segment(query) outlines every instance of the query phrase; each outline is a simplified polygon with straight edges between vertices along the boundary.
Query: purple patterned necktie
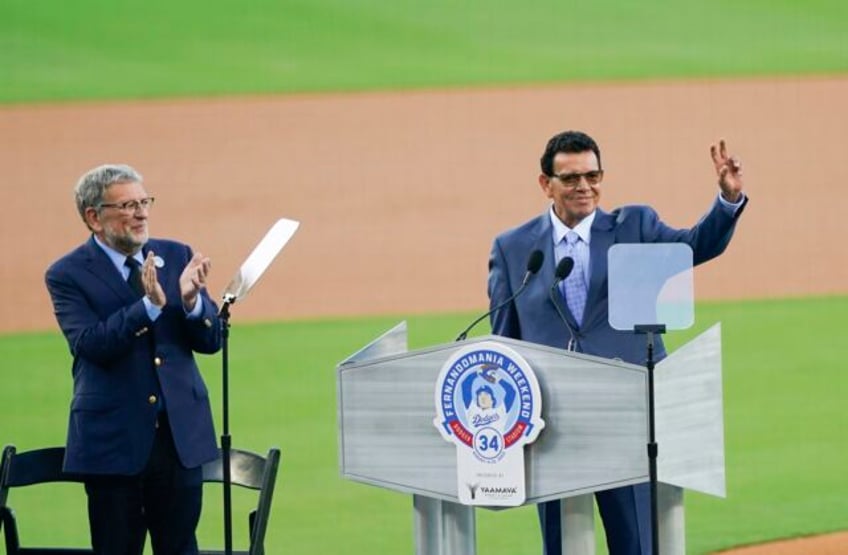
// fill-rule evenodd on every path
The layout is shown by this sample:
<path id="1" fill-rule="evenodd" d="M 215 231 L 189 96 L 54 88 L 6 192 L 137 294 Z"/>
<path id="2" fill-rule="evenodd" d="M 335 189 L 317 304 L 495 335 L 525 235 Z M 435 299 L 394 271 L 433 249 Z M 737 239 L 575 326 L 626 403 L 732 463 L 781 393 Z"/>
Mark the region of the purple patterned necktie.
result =
<path id="1" fill-rule="evenodd" d="M 562 290 L 568 307 L 579 326 L 582 322 L 587 296 L 588 287 L 585 278 L 585 271 L 588 255 L 588 246 L 575 231 L 569 231 L 565 237 L 567 243 L 566 256 L 572 257 L 574 261 L 574 266 L 570 274 L 563 282 Z"/>

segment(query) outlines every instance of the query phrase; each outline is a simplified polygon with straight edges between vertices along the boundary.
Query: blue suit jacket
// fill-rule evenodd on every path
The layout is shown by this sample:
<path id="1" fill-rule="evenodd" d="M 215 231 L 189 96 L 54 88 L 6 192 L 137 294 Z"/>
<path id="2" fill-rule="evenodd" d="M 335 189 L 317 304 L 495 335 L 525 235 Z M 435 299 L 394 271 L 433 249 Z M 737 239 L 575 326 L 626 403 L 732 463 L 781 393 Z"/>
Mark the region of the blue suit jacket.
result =
<path id="1" fill-rule="evenodd" d="M 553 295 L 576 337 L 579 351 L 607 358 L 616 358 L 638 364 L 644 362 L 646 354 L 645 337 L 612 329 L 608 322 L 607 251 L 615 243 L 634 243 L 683 242 L 692 246 L 695 265 L 700 264 L 722 253 L 729 243 L 742 207 L 732 216 L 716 201 L 710 211 L 691 229 L 674 229 L 661 222 L 654 210 L 646 206 L 627 206 L 608 213 L 598 209 L 591 229 L 589 290 L 582 326 L 576 323 L 559 293 Z M 524 277 L 529 254 L 537 248 L 544 253 L 544 262 L 537 275 L 533 276 L 526 289 L 515 302 L 492 314 L 491 323 L 495 334 L 565 349 L 571 334 L 557 313 L 548 293 L 554 280 L 555 260 L 550 217 L 547 211 L 541 215 L 495 238 L 490 257 L 488 287 L 491 308 L 503 302 L 519 288 Z M 657 360 L 666 354 L 660 341 L 656 353 Z"/>
<path id="2" fill-rule="evenodd" d="M 518 299 L 491 315 L 492 330 L 495 334 L 565 349 L 573 332 L 580 352 L 642 364 L 646 357 L 646 339 L 631 332 L 614 330 L 608 322 L 607 250 L 615 243 L 632 243 L 683 242 L 692 246 L 695 264 L 700 264 L 722 253 L 729 243 L 743 205 L 732 217 L 717 201 L 696 226 L 688 230 L 674 229 L 661 222 L 653 209 L 645 206 L 627 206 L 608 213 L 598 209 L 591 230 L 590 259 L 590 282 L 583 323 L 578 326 L 558 290 L 554 290 L 553 301 L 549 293 L 555 277 L 555 257 L 549 211 L 495 238 L 490 257 L 488 290 L 491 308 L 503 303 L 522 285 L 530 253 L 539 248 L 544 254 L 544 264 Z M 598 504 L 606 529 L 610 553 L 646 554 L 651 552 L 649 500 L 646 483 L 596 493 Z M 545 555 L 560 555 L 562 551 L 559 502 L 548 502 L 538 505 Z M 666 356 L 662 341 L 657 341 L 656 360 Z M 555 301 L 568 323 L 567 327 L 557 312 Z"/>
<path id="3" fill-rule="evenodd" d="M 158 271 L 158 278 L 167 296 L 167 304 L 154 323 L 149 319 L 142 300 L 138 299 L 106 254 L 92 239 L 53 264 L 46 272 L 46 281 L 58 322 L 68 342 L 73 359 L 73 398 L 71 403 L 64 470 L 72 473 L 133 475 L 141 471 L 148 460 L 154 439 L 157 411 L 164 406 L 167 412 L 178 456 L 183 465 L 192 468 L 217 457 L 216 441 L 207 389 L 195 363 L 193 352 L 214 353 L 220 348 L 220 324 L 215 305 L 203 290 L 203 310 L 199 319 L 187 320 L 182 305 L 179 288 L 179 277 L 192 255 L 190 248 L 177 242 L 151 239 L 143 249 L 145 255 L 150 249 L 166 263 Z"/>

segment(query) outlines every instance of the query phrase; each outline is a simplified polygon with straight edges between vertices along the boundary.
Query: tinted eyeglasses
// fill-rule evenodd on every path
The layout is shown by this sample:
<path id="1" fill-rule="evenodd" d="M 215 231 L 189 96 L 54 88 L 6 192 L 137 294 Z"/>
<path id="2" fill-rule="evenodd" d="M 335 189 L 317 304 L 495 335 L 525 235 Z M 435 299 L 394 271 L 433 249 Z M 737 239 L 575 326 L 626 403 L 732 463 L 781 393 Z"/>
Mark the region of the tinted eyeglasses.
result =
<path id="1" fill-rule="evenodd" d="M 577 188 L 584 178 L 589 186 L 597 185 L 603 180 L 604 170 L 595 170 L 583 173 L 573 173 L 554 175 L 550 176 L 557 179 L 569 188 Z"/>

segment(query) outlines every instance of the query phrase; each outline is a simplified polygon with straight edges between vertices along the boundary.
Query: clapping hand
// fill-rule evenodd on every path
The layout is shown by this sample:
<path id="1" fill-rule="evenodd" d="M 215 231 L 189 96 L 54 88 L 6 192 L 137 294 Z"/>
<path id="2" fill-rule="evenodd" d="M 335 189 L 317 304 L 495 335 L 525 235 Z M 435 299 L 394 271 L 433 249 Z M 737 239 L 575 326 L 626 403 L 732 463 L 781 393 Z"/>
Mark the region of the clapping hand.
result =
<path id="1" fill-rule="evenodd" d="M 206 282 L 211 266 L 211 259 L 198 252 L 192 258 L 186 266 L 181 275 L 179 280 L 181 295 L 184 307 L 187 312 L 191 312 L 195 305 L 200 290 L 206 287 Z"/>
<path id="2" fill-rule="evenodd" d="M 166 296 L 162 287 L 158 280 L 157 272 L 155 264 L 155 256 L 153 252 L 149 250 L 142 267 L 142 282 L 145 294 L 152 304 L 160 308 L 164 307 L 166 303 Z"/>

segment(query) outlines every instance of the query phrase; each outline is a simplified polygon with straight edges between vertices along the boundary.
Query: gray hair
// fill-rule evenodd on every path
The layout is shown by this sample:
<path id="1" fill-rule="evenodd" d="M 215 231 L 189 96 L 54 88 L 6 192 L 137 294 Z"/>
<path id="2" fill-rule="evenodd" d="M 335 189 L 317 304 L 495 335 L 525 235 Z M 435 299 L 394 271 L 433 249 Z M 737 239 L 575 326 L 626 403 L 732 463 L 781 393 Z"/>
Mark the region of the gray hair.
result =
<path id="1" fill-rule="evenodd" d="M 80 178 L 74 190 L 75 201 L 81 217 L 86 224 L 85 212 L 88 207 L 99 209 L 107 188 L 115 184 L 128 183 L 143 183 L 143 178 L 134 168 L 124 164 L 104 164 L 88 171 Z"/>

